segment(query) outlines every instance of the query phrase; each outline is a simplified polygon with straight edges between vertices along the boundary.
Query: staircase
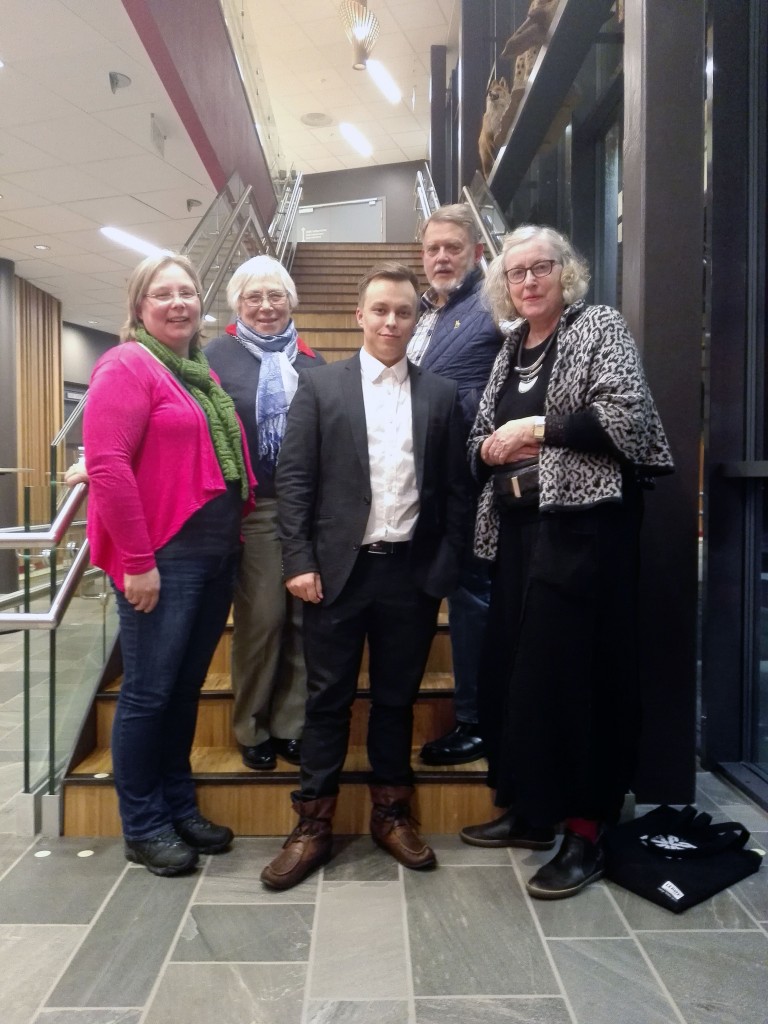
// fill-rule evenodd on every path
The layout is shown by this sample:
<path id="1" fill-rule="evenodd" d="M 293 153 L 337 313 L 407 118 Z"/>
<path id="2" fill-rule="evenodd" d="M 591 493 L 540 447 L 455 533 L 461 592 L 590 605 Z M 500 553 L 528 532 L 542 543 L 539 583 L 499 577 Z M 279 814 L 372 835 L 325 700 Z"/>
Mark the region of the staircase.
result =
<path id="1" fill-rule="evenodd" d="M 275 772 L 254 772 L 243 766 L 231 726 L 232 695 L 230 685 L 231 625 L 221 640 L 202 693 L 192 760 L 201 810 L 206 816 L 229 825 L 240 835 L 285 835 L 296 825 L 291 809 L 290 792 L 298 787 L 298 768 L 279 759 Z M 357 283 L 374 263 L 392 259 L 412 267 L 425 288 L 418 244 L 304 244 L 298 245 L 292 271 L 301 303 L 294 317 L 302 339 L 329 361 L 349 357 L 360 348 L 361 337 L 354 313 L 357 303 Z M 449 730 L 453 724 L 451 653 L 445 611 L 441 611 L 437 633 L 414 713 L 413 764 L 418 780 L 413 810 L 425 834 L 455 833 L 464 825 L 494 816 L 490 792 L 485 785 L 485 761 L 450 767 L 426 767 L 417 759 L 421 744 Z M 63 830 L 65 835 L 119 835 L 121 830 L 111 773 L 110 734 L 119 688 L 119 679 L 106 684 L 97 695 L 76 756 L 64 784 Z M 370 807 L 366 776 L 368 769 L 365 744 L 368 709 L 367 663 L 364 659 L 352 718 L 350 742 L 333 829 L 341 834 L 367 833 Z"/>
<path id="2" fill-rule="evenodd" d="M 420 255 L 421 248 L 418 243 L 304 243 L 297 246 L 292 271 L 299 297 L 299 306 L 294 317 L 300 336 L 308 345 L 322 354 L 328 362 L 350 357 L 360 348 L 361 338 L 355 316 L 358 294 L 358 283 L 374 264 L 385 261 L 394 261 L 404 264 L 416 273 L 422 292 L 426 286 Z"/>

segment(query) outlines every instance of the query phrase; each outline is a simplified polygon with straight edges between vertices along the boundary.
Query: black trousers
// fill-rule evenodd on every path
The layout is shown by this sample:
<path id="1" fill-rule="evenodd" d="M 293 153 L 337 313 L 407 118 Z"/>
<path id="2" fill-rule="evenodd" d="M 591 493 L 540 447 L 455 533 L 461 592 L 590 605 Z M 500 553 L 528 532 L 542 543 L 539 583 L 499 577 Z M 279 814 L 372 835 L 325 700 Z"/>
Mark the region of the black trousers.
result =
<path id="1" fill-rule="evenodd" d="M 356 692 L 365 639 L 369 646 L 370 702 L 367 747 L 373 783 L 387 785 L 412 785 L 411 753 L 413 709 L 435 632 L 439 602 L 413 586 L 408 569 L 407 549 L 405 545 L 393 555 L 375 555 L 362 551 L 343 592 L 330 606 L 306 604 L 304 618 L 304 645 L 308 677 L 306 717 L 302 740 L 301 786 L 299 800 L 336 795 L 348 745 L 351 711 Z"/>
<path id="2" fill-rule="evenodd" d="M 494 567 L 490 620 L 480 695 L 481 728 L 488 747 L 490 786 L 496 789 L 496 805 L 513 809 L 534 824 L 549 825 L 573 816 L 608 821 L 616 820 L 633 775 L 640 720 L 637 655 L 637 611 L 638 537 L 642 511 L 642 495 L 636 490 L 626 494 L 623 502 L 555 513 L 520 512 L 502 513 L 498 559 Z"/>

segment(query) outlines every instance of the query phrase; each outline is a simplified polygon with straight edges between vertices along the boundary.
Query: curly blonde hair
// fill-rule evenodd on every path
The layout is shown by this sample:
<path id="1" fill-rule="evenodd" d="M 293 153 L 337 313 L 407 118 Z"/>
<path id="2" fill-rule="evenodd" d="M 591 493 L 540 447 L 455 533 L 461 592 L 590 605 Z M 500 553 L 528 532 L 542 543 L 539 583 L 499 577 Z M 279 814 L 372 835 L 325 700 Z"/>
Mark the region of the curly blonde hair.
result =
<path id="1" fill-rule="evenodd" d="M 504 237 L 502 249 L 489 265 L 483 289 L 485 300 L 496 322 L 514 319 L 519 316 L 510 296 L 505 275 L 505 263 L 508 252 L 516 247 L 532 240 L 543 240 L 550 248 L 552 257 L 562 264 L 561 281 L 564 306 L 575 302 L 586 294 L 590 279 L 590 272 L 587 262 L 574 248 L 568 238 L 551 227 L 526 224 L 520 226 Z"/>

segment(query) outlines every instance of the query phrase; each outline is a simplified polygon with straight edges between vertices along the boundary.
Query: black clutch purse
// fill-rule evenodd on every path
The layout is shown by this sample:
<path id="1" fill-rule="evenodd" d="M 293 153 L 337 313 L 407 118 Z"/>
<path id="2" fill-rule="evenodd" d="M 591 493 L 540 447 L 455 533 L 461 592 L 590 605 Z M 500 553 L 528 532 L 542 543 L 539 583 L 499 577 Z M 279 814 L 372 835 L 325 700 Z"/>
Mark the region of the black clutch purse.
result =
<path id="1" fill-rule="evenodd" d="M 496 499 L 501 506 L 511 508 L 538 505 L 539 497 L 539 458 L 529 458 L 500 469 L 493 473 L 493 488 Z"/>

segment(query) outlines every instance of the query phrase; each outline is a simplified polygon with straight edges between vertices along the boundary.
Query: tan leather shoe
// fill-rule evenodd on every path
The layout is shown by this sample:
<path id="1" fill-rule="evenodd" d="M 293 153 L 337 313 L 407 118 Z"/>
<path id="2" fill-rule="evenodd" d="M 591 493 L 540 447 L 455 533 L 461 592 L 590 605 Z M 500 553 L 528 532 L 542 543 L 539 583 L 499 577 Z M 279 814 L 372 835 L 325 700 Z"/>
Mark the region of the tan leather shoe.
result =
<path id="1" fill-rule="evenodd" d="M 267 887 L 277 890 L 286 890 L 298 884 L 314 871 L 329 861 L 332 854 L 332 838 L 331 823 L 336 804 L 336 797 L 327 797 L 309 801 L 294 801 L 293 808 L 299 814 L 300 822 L 286 840 L 280 853 L 263 869 L 260 878 Z"/>
<path id="2" fill-rule="evenodd" d="M 411 869 L 421 870 L 434 867 L 437 862 L 434 852 L 417 832 L 410 814 L 409 800 L 413 792 L 412 787 L 392 787 L 371 785 L 370 789 L 373 803 L 370 825 L 371 833 L 374 842 L 393 856 L 398 862 Z"/>

